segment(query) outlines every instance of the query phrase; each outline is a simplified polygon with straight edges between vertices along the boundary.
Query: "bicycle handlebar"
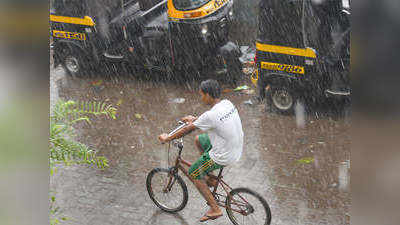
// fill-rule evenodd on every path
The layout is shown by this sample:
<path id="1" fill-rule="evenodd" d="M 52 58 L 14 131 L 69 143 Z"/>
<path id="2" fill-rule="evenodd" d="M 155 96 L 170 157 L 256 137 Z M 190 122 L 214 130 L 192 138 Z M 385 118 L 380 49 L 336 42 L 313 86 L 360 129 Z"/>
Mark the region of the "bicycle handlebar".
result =
<path id="1" fill-rule="evenodd" d="M 172 135 L 182 128 L 188 124 L 182 121 L 178 121 L 179 126 L 172 131 L 167 135 L 171 136 Z"/>

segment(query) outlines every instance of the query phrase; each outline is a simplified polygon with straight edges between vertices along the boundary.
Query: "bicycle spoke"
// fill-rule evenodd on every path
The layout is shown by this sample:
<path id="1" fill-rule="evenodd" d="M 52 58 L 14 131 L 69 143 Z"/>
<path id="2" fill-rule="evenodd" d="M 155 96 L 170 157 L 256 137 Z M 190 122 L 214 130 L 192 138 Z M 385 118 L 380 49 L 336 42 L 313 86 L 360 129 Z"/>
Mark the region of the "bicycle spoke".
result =
<path id="1" fill-rule="evenodd" d="M 230 199 L 229 203 L 230 209 L 228 209 L 228 215 L 234 224 L 241 225 L 247 224 L 254 225 L 263 225 L 268 224 L 268 221 L 270 221 L 269 214 L 270 213 L 268 205 L 265 206 L 258 196 L 251 191 L 247 189 L 241 189 L 237 191 L 239 192 L 234 192 Z"/>
<path id="2" fill-rule="evenodd" d="M 232 199 L 233 203 L 232 204 L 236 206 L 237 206 L 238 209 L 235 209 L 239 211 L 244 211 L 246 206 L 246 204 L 242 203 L 239 202 L 234 199 Z M 231 204 L 231 208 L 233 208 L 232 206 Z"/>
<path id="3" fill-rule="evenodd" d="M 179 206 L 179 205 L 182 201 L 183 197 L 183 193 L 179 186 L 176 183 L 176 178 L 171 177 L 171 175 L 167 173 L 157 173 L 153 179 L 152 185 L 154 196 L 155 199 L 163 206 L 167 208 L 175 208 Z"/>
<path id="4" fill-rule="evenodd" d="M 254 222 L 251 224 L 257 224 L 257 219 L 253 216 L 255 215 L 251 214 L 247 217 L 249 218 Z"/>

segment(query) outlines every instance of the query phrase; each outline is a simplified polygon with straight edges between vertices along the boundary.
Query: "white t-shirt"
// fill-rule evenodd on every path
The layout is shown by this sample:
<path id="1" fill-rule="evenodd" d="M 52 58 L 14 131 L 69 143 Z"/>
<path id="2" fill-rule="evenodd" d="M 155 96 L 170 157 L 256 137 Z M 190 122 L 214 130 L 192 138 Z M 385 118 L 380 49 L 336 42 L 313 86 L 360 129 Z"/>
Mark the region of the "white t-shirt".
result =
<path id="1" fill-rule="evenodd" d="M 225 166 L 238 161 L 241 156 L 243 148 L 243 133 L 241 121 L 236 107 L 228 100 L 221 100 L 219 103 L 215 104 L 212 108 L 201 115 L 198 119 L 193 122 L 194 126 L 208 133 L 212 146 L 212 148 L 209 153 L 211 159 L 218 164 Z"/>

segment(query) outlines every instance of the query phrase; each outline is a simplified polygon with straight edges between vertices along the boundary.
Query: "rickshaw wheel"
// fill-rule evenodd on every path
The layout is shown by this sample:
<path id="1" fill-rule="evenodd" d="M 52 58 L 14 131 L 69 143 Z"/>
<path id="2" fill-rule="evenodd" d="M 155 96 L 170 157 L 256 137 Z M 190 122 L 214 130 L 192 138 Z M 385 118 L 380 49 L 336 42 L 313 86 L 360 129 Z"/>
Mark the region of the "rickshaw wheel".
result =
<path id="1" fill-rule="evenodd" d="M 78 73 L 80 69 L 80 67 L 79 62 L 77 58 L 73 56 L 67 56 L 64 60 L 65 66 L 67 70 L 71 73 Z"/>
<path id="2" fill-rule="evenodd" d="M 72 77 L 81 77 L 86 74 L 85 73 L 88 67 L 88 63 L 89 63 L 87 59 L 80 50 L 75 50 L 72 48 L 65 48 L 63 54 L 62 65 L 68 75 Z"/>
<path id="3" fill-rule="evenodd" d="M 294 112 L 294 108 L 297 100 L 297 98 L 293 92 L 286 86 L 271 86 L 267 93 L 269 106 L 271 107 L 276 111 L 280 113 L 287 114 L 291 114 Z"/>

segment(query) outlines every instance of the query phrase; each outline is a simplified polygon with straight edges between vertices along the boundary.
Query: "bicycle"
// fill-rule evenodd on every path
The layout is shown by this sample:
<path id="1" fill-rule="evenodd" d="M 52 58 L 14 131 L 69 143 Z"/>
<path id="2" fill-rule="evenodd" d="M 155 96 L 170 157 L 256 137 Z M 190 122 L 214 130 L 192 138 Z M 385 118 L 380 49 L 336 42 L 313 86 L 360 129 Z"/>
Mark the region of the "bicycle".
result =
<path id="1" fill-rule="evenodd" d="M 232 189 L 222 178 L 223 167 L 221 168 L 217 176 L 210 174 L 208 175 L 217 181 L 215 185 L 210 187 L 213 195 L 218 205 L 226 209 L 227 214 L 231 222 L 236 225 L 248 224 L 255 225 L 259 224 L 266 225 L 270 225 L 272 217 L 270 208 L 266 200 L 259 194 L 247 188 L 238 188 Z M 156 206 L 165 211 L 171 213 L 175 213 L 184 209 L 188 201 L 188 192 L 186 184 L 178 173 L 180 171 L 188 177 L 188 171 L 183 165 L 189 166 L 192 165 L 181 157 L 183 149 L 183 137 L 176 141 L 172 142 L 174 146 L 178 148 L 178 155 L 175 161 L 175 165 L 169 169 L 163 168 L 156 168 L 149 172 L 146 181 L 146 186 L 149 196 Z M 180 125 L 169 134 L 170 136 L 187 124 L 179 121 Z M 255 209 L 255 203 L 259 203 L 261 207 Z M 250 204 L 250 198 L 257 201 Z M 220 185 L 224 192 L 217 190 Z M 250 223 L 245 223 L 245 221 L 251 220 Z M 241 216 L 242 220 L 237 219 Z"/>

